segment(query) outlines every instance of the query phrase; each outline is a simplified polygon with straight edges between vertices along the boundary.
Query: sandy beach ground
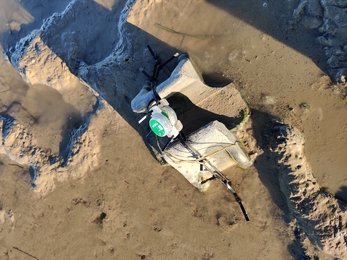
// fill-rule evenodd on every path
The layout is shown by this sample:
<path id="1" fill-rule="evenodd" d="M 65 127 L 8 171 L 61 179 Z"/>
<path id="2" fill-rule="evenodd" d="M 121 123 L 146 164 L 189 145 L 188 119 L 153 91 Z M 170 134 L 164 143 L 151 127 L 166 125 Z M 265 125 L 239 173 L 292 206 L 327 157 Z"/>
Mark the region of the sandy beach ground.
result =
<path id="1" fill-rule="evenodd" d="M 338 0 L 266 1 L 197 1 L 87 0 L 65 1 L 0 0 L 1 65 L 0 76 L 0 129 L 2 141 L 0 148 L 0 259 L 346 259 L 347 227 L 347 163 L 345 159 L 347 152 L 347 107 L 346 103 L 347 47 L 344 16 L 347 5 Z M 186 52 L 205 80 L 215 84 L 232 81 L 231 89 L 220 89 L 197 107 L 204 117 L 193 122 L 198 125 L 208 118 L 219 119 L 229 116 L 235 97 L 246 102 L 251 112 L 250 118 L 237 134 L 248 153 L 256 157 L 253 166 L 245 170 L 235 166 L 224 172 L 241 198 L 250 218 L 250 222 L 245 221 L 236 201 L 221 183 L 212 182 L 209 190 L 203 193 L 196 189 L 174 168 L 160 165 L 150 152 L 143 138 L 149 129 L 136 123 L 143 116 L 132 113 L 130 103 L 145 80 L 140 68 L 150 71 L 154 61 L 147 47 L 148 43 L 164 60 L 176 52 Z M 173 68 L 174 64 L 168 67 L 160 80 L 164 80 Z"/>

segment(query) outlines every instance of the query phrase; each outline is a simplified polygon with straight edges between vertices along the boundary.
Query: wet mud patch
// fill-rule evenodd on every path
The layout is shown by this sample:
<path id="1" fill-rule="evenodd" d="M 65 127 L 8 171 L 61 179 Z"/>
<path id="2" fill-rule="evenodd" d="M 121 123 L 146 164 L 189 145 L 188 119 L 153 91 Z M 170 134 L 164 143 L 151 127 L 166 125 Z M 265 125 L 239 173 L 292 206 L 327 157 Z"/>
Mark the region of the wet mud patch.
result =
<path id="1" fill-rule="evenodd" d="M 102 229 L 103 222 L 104 220 L 107 216 L 108 215 L 104 212 L 97 212 L 99 213 L 95 213 L 92 218 L 92 222 L 101 226 Z"/>

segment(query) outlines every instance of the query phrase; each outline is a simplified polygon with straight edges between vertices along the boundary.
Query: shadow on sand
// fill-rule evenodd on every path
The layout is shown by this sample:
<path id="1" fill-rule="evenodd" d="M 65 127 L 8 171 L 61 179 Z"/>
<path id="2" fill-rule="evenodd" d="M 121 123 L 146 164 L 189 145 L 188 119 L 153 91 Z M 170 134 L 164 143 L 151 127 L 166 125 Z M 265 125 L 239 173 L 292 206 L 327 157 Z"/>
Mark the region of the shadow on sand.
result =
<path id="1" fill-rule="evenodd" d="M 347 205 L 347 186 L 342 185 L 339 189 L 335 194 L 335 196 L 338 200 L 343 202 L 344 207 L 347 207 L 344 205 Z"/>
<path id="2" fill-rule="evenodd" d="M 320 69 L 326 73 L 328 73 L 325 63 L 324 54 L 323 47 L 316 42 L 316 38 L 321 35 L 317 30 L 310 30 L 299 24 L 292 30 L 289 22 L 292 18 L 293 10 L 299 5 L 300 1 L 262 1 L 246 0 L 241 2 L 237 0 L 231 0 L 227 1 L 223 0 L 207 0 L 207 2 L 227 12 L 267 34 L 311 59 Z"/>
<path id="3" fill-rule="evenodd" d="M 282 216 L 284 221 L 288 224 L 292 222 L 297 217 L 288 206 L 288 199 L 286 196 L 281 190 L 280 178 L 291 173 L 293 171 L 287 166 L 279 163 L 279 159 L 281 159 L 282 155 L 274 151 L 279 143 L 283 142 L 279 134 L 280 124 L 274 122 L 276 121 L 274 117 L 266 113 L 252 109 L 252 125 L 254 136 L 257 142 L 257 144 L 263 152 L 255 161 L 254 165 L 257 170 L 260 179 L 270 193 L 272 199 L 283 212 Z M 295 240 L 287 246 L 288 251 L 294 259 L 302 260 L 311 259 L 306 253 L 301 244 L 302 237 L 305 233 L 300 229 L 300 222 L 294 231 Z M 314 225 L 315 220 L 307 220 L 307 225 L 309 226 Z M 311 242 L 323 248 L 321 242 L 316 240 Z"/>

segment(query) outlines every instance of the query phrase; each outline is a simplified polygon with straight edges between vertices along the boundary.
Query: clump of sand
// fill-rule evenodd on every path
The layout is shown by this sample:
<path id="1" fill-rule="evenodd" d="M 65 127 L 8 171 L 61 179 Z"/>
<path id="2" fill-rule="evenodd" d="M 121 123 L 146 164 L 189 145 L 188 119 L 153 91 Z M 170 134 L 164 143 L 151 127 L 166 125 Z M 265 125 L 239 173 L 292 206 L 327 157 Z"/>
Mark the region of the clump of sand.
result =
<path id="1" fill-rule="evenodd" d="M 307 255 L 311 257 L 315 257 L 315 251 L 309 246 L 311 245 L 336 258 L 346 258 L 347 247 L 346 243 L 347 233 L 347 213 L 345 207 L 330 193 L 321 187 L 314 177 L 313 173 L 305 158 L 304 147 L 305 142 L 302 134 L 295 128 L 282 123 L 273 122 L 269 127 L 272 133 L 267 137 L 272 151 L 273 159 L 277 161 L 278 176 L 281 190 L 285 196 L 289 211 L 287 216 L 290 220 L 290 224 L 294 232 L 298 244 L 302 246 L 305 250 Z"/>
<path id="2" fill-rule="evenodd" d="M 97 166 L 100 149 L 98 142 L 100 130 L 100 119 L 104 117 L 108 106 L 90 87 L 82 82 L 74 75 L 70 71 L 66 64 L 42 41 L 39 31 L 34 31 L 18 43 L 14 52 L 9 55 L 11 62 L 29 86 L 24 101 L 10 104 L 2 119 L 3 126 L 2 137 L 2 152 L 21 165 L 26 165 L 30 167 L 32 181 L 34 190 L 43 195 L 54 188 L 56 180 L 62 181 L 68 178 L 79 178 Z M 45 104 L 42 100 L 38 100 L 39 93 L 43 93 L 50 88 L 55 90 L 47 92 L 47 96 L 54 96 L 61 99 L 62 106 Z M 48 109 L 48 114 L 38 113 L 44 109 Z M 58 138 L 59 142 L 55 142 L 52 135 Z M 65 112 L 66 107 L 71 107 L 70 111 Z M 62 122 L 52 127 L 58 120 Z M 49 98 L 43 95 L 42 98 Z"/>

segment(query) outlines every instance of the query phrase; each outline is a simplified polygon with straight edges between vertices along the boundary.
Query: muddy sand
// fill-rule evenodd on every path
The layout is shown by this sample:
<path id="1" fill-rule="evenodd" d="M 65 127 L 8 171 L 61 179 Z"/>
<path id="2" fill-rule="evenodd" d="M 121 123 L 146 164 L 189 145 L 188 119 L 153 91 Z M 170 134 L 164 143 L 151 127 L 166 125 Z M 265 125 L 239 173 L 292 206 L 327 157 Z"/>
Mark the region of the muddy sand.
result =
<path id="1" fill-rule="evenodd" d="M 341 0 L 266 1 L 193 1 L 91 0 L 59 1 L 1 0 L 1 45 L 2 54 L 0 76 L 0 130 L 2 140 L 0 150 L 0 259 L 347 259 L 347 232 L 347 163 L 345 159 L 347 124 L 346 84 L 347 68 L 347 5 Z M 242 113 L 237 104 L 246 104 L 250 110 L 250 118 L 236 133 L 254 162 L 248 170 L 234 166 L 223 172 L 231 181 L 242 200 L 250 219 L 247 223 L 234 198 L 221 183 L 213 182 L 207 192 L 201 192 L 190 184 L 179 172 L 169 166 L 162 166 L 151 153 L 144 139 L 149 127 L 137 124 L 142 115 L 133 113 L 130 104 L 146 79 L 139 69 L 152 70 L 153 61 L 148 44 L 165 60 L 176 52 L 186 53 L 206 82 L 217 85 L 231 80 L 229 87 L 215 89 L 214 93 L 197 105 L 188 99 L 177 99 L 178 108 L 190 108 L 191 116 L 185 119 L 197 128 L 213 120 L 224 121 L 234 127 L 242 121 Z M 174 67 L 173 63 L 165 69 L 160 81 L 166 80 Z"/>

